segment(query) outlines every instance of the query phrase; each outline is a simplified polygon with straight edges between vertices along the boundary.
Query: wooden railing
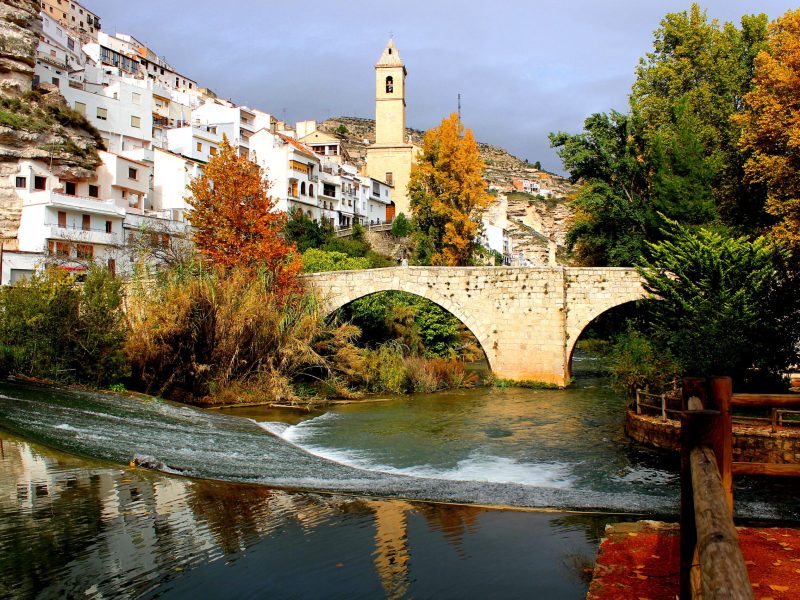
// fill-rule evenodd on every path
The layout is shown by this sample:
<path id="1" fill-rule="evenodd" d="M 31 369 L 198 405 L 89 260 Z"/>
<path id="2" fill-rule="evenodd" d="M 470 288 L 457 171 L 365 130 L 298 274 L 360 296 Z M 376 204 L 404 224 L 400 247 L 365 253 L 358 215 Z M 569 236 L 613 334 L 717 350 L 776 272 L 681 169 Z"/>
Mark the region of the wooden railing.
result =
<path id="1" fill-rule="evenodd" d="M 684 410 L 681 414 L 681 529 L 680 600 L 701 597 L 705 599 L 753 599 L 753 594 L 733 520 L 732 469 L 732 384 L 730 378 L 714 378 L 709 382 L 703 379 L 685 379 L 683 387 Z"/>

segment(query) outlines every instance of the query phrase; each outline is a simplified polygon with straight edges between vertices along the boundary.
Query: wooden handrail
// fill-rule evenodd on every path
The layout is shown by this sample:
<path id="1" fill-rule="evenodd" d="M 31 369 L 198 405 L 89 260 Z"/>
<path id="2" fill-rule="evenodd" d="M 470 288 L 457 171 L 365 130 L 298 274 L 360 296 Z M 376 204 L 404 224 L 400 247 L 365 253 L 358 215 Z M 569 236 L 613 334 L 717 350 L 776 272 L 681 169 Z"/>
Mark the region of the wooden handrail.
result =
<path id="1" fill-rule="evenodd" d="M 690 460 L 696 535 L 696 545 L 700 564 L 703 600 L 725 599 L 736 600 L 748 600 L 754 598 L 735 527 L 726 499 L 726 495 L 717 466 L 717 460 L 713 451 L 707 447 L 694 447 L 690 453 Z"/>
<path id="2" fill-rule="evenodd" d="M 737 407 L 774 407 L 779 408 L 800 407 L 800 394 L 766 394 L 736 393 L 731 396 L 731 405 Z"/>
<path id="3" fill-rule="evenodd" d="M 700 379 L 684 380 L 684 411 L 681 415 L 681 529 L 680 600 L 688 600 L 701 593 L 704 599 L 753 599 L 752 591 L 733 522 L 732 471 L 732 433 L 731 408 L 732 384 L 730 378 L 713 378 L 710 383 Z M 699 569 L 696 565 L 695 556 L 699 557 Z"/>

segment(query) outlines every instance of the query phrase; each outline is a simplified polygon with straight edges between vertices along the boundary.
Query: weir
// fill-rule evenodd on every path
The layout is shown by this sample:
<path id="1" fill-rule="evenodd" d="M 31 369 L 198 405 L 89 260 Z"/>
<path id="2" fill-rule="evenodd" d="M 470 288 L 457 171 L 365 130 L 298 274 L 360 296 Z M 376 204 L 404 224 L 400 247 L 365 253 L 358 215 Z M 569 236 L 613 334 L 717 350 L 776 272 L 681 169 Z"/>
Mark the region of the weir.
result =
<path id="1" fill-rule="evenodd" d="M 572 352 L 581 332 L 597 317 L 611 308 L 643 298 L 645 294 L 640 275 L 632 268 L 508 267 L 392 267 L 381 269 L 316 273 L 303 276 L 305 282 L 320 293 L 326 311 L 330 313 L 361 297 L 384 291 L 404 291 L 426 298 L 450 312 L 469 328 L 478 340 L 495 375 L 501 378 L 536 381 L 563 386 L 570 381 Z"/>

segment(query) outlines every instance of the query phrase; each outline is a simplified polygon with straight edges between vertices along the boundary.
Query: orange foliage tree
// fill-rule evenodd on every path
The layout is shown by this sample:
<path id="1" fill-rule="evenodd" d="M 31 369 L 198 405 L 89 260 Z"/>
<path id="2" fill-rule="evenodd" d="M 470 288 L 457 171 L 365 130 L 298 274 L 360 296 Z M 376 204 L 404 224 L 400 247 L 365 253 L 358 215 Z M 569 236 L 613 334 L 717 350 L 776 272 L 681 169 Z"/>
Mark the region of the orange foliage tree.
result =
<path id="1" fill-rule="evenodd" d="M 442 121 L 440 126 L 425 133 L 422 155 L 412 167 L 408 190 L 412 215 L 412 223 L 416 231 L 416 258 L 421 262 L 437 265 L 462 266 L 471 264 L 477 245 L 477 236 L 480 230 L 482 213 L 493 199 L 486 189 L 486 184 L 483 178 L 484 163 L 478 154 L 478 148 L 471 130 L 464 129 L 457 114 L 453 113 Z"/>
<path id="2" fill-rule="evenodd" d="M 188 187 L 191 194 L 186 200 L 193 210 L 188 213 L 189 221 L 195 229 L 194 241 L 199 252 L 210 262 L 225 269 L 235 267 L 256 271 L 262 269 L 269 274 L 277 291 L 288 292 L 297 288 L 296 277 L 302 267 L 294 244 L 287 243 L 282 235 L 287 219 L 286 214 L 275 210 L 276 200 L 268 194 L 269 185 L 260 166 L 245 157 L 240 157 L 225 137 L 217 154 L 209 160 L 202 175 L 192 180 Z"/>
<path id="3" fill-rule="evenodd" d="M 800 104 L 800 10 L 788 12 L 769 25 L 766 51 L 760 52 L 756 58 L 753 88 L 744 98 L 747 110 L 733 118 L 743 126 L 740 144 L 749 157 L 745 165 L 745 173 L 750 182 L 766 185 L 768 197 L 768 210 L 779 219 L 773 231 L 775 237 L 787 243 L 797 257 L 800 250 L 800 119 L 797 108 Z"/>

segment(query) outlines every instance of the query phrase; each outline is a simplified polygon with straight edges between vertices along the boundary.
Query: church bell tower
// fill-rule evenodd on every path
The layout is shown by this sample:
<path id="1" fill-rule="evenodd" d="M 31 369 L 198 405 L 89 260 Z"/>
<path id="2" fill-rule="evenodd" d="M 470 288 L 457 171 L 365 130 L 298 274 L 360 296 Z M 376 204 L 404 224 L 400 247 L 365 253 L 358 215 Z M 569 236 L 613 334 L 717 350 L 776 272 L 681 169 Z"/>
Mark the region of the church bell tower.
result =
<path id="1" fill-rule="evenodd" d="M 405 140 L 405 86 L 406 70 L 398 51 L 394 44 L 393 40 L 390 39 L 375 67 L 376 79 L 376 144 L 403 144 Z"/>

